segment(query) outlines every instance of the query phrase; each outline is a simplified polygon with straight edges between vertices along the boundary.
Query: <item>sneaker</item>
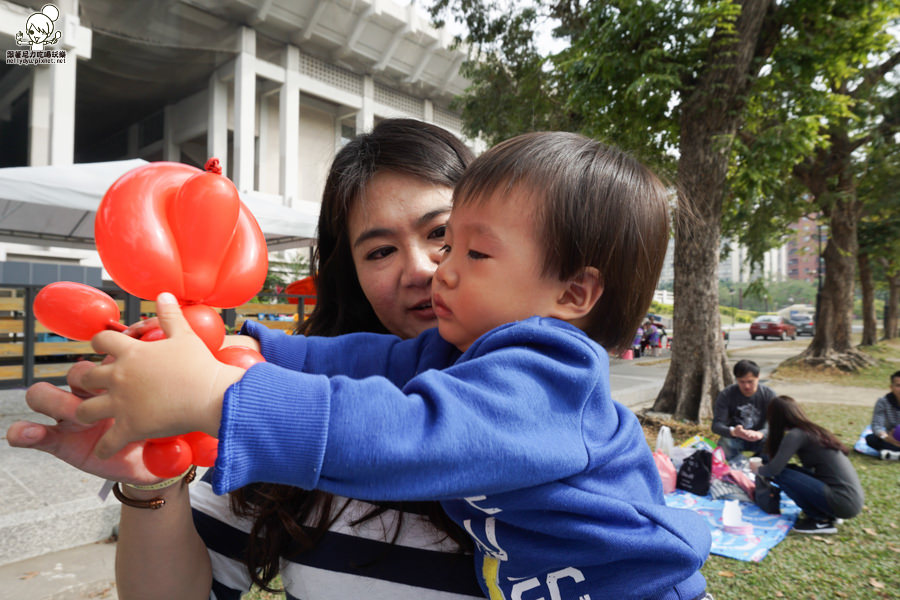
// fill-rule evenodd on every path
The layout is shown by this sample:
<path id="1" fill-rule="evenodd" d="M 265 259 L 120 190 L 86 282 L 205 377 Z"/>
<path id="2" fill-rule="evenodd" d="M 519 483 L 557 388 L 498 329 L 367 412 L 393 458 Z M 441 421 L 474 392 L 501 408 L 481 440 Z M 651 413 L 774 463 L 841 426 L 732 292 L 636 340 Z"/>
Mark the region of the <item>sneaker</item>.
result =
<path id="1" fill-rule="evenodd" d="M 829 520 L 822 521 L 818 521 L 804 516 L 799 519 L 792 529 L 798 533 L 825 534 L 832 534 L 837 533 L 837 529 L 833 521 Z"/>
<path id="2" fill-rule="evenodd" d="M 880 458 L 883 460 L 900 460 L 900 451 L 895 451 L 886 449 L 880 450 Z"/>

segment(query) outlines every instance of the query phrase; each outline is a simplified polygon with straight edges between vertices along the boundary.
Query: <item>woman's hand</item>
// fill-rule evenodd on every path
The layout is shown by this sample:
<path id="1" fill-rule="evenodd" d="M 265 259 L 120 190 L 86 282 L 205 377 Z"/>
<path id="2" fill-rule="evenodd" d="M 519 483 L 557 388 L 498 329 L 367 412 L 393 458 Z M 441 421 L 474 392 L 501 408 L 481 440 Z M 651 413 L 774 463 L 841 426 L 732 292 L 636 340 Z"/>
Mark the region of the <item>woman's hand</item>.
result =
<path id="1" fill-rule="evenodd" d="M 56 426 L 22 421 L 13 423 L 6 433 L 10 446 L 44 451 L 85 472 L 102 478 L 137 484 L 151 484 L 160 480 L 145 468 L 142 459 L 142 444 L 129 444 L 108 458 L 101 460 L 94 453 L 97 442 L 112 424 L 111 420 L 105 419 L 90 425 L 81 424 L 74 415 L 82 400 L 92 395 L 83 384 L 84 375 L 96 367 L 92 362 L 82 361 L 72 366 L 67 375 L 67 381 L 73 392 L 69 392 L 45 382 L 35 384 L 26 391 L 26 402 L 31 409 L 56 420 Z"/>

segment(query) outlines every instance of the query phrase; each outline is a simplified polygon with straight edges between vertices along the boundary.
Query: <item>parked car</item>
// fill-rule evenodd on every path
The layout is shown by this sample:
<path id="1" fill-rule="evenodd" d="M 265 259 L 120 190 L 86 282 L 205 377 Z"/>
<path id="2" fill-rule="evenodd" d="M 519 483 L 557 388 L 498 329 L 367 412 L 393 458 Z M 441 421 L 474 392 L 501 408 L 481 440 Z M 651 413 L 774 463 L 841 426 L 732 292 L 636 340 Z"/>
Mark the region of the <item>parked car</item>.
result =
<path id="1" fill-rule="evenodd" d="M 751 339 L 755 340 L 759 336 L 764 338 L 775 337 L 783 340 L 787 338 L 795 339 L 797 334 L 796 327 L 783 317 L 776 315 L 763 315 L 756 318 L 750 326 L 750 331 Z"/>
<path id="2" fill-rule="evenodd" d="M 797 335 L 807 334 L 813 336 L 815 332 L 815 323 L 813 318 L 811 315 L 803 313 L 798 313 L 790 316 L 789 322 L 795 326 Z"/>

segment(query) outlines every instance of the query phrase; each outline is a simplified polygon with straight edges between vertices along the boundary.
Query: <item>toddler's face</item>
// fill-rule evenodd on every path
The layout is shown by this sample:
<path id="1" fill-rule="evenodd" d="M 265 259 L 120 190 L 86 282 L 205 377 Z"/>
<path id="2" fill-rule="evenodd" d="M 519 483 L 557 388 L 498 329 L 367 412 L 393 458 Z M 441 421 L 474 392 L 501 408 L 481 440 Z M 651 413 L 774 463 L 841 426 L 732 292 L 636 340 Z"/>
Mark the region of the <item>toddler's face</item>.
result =
<path id="1" fill-rule="evenodd" d="M 515 192 L 504 198 L 493 197 L 485 202 L 466 205 L 452 210 L 445 238 L 444 256 L 435 274 L 432 292 L 432 302 L 441 336 L 464 352 L 479 336 L 498 326 L 533 316 L 555 316 L 555 309 L 566 288 L 566 283 L 540 274 L 546 250 L 537 232 L 532 201 Z"/>

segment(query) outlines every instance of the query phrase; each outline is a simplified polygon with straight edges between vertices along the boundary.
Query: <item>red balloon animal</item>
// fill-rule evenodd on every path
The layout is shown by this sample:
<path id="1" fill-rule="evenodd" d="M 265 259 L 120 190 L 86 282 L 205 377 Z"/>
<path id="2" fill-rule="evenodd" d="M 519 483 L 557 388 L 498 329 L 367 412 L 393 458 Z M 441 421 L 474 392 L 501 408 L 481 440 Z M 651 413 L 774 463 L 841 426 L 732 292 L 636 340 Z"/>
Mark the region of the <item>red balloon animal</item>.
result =
<path id="1" fill-rule="evenodd" d="M 209 159 L 203 171 L 181 163 L 155 162 L 133 169 L 114 182 L 99 205 L 95 222 L 95 241 L 102 263 L 114 281 L 126 292 L 150 301 L 166 290 L 177 296 L 186 320 L 219 361 L 246 368 L 265 359 L 260 354 L 246 347 L 221 348 L 225 334 L 224 323 L 215 308 L 232 308 L 249 300 L 261 289 L 268 269 L 266 241 L 253 215 L 241 201 L 232 181 L 223 176 L 217 159 Z M 118 307 L 112 297 L 92 287 L 72 282 L 59 282 L 43 287 L 34 300 L 35 317 L 50 330 L 67 338 L 86 341 L 104 329 L 124 330 Z M 187 435 L 147 440 L 142 454 L 146 468 L 159 477 L 175 477 L 192 465 L 211 466 L 216 459 L 217 439 L 199 431 Z M 162 330 L 156 329 L 141 336 L 146 341 L 163 338 Z"/>

